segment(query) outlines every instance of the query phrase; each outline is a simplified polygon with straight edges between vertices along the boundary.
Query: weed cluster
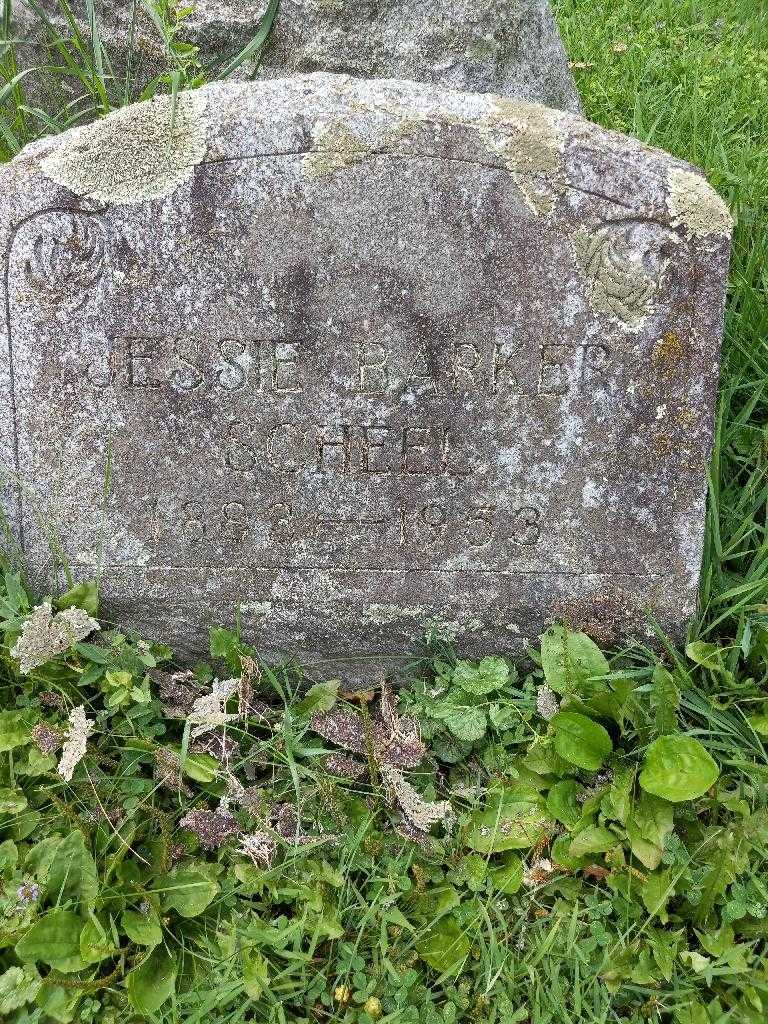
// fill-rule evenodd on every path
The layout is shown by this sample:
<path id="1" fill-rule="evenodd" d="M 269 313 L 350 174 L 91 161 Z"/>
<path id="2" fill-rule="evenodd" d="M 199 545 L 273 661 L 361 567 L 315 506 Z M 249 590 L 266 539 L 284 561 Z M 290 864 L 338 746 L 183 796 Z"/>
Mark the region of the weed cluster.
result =
<path id="1" fill-rule="evenodd" d="M 504 658 L 463 661 L 444 642 L 414 663 L 397 697 L 385 681 L 374 691 L 342 693 L 337 682 L 306 683 L 296 665 L 266 665 L 235 631 L 211 629 L 211 659 L 188 671 L 173 671 L 170 649 L 116 629 L 99 629 L 96 585 L 83 584 L 35 608 L 17 573 L 8 570 L 0 594 L 4 684 L 0 720 L 0 1012 L 8 1022 L 141 1019 L 198 1021 L 214 1005 L 221 1020 L 403 1022 L 548 1019 L 532 1012 L 576 990 L 596 1019 L 707 1021 L 711 1011 L 754 1022 L 763 1019 L 764 973 L 760 952 L 768 935 L 768 840 L 765 669 L 768 627 L 757 622 L 739 654 L 738 684 L 726 700 L 721 688 L 736 681 L 726 651 L 701 641 L 660 658 L 639 647 L 609 661 L 586 635 L 555 625 L 544 635 L 524 674 Z"/>

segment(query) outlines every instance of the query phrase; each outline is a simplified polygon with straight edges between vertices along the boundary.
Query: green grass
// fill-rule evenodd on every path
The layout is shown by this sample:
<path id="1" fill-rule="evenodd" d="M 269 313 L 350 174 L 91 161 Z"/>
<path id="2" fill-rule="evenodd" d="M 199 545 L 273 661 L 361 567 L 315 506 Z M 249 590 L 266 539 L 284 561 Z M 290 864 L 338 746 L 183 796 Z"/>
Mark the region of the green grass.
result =
<path id="1" fill-rule="evenodd" d="M 269 802 L 292 801 L 302 806 L 308 827 L 340 831 L 340 846 L 306 850 L 283 844 L 273 869 L 254 875 L 230 847 L 207 854 L 178 823 L 189 807 L 215 806 L 223 785 L 220 771 L 185 776 L 193 798 L 161 789 L 151 771 L 158 747 L 176 746 L 185 765 L 187 734 L 138 692 L 145 667 L 164 655 L 109 634 L 22 677 L 10 652 L 28 607 L 11 575 L 1 590 L 0 707 L 63 728 L 67 718 L 39 701 L 41 692 L 59 692 L 68 707 L 82 703 L 98 728 L 71 787 L 35 758 L 26 732 L 10 740 L 14 718 L 0 729 L 0 1001 L 3 1006 L 3 971 L 20 966 L 15 949 L 33 921 L 49 921 L 53 906 L 94 913 L 106 930 L 114 919 L 121 951 L 69 976 L 37 962 L 45 982 L 37 999 L 3 1011 L 10 1024 L 77 1021 L 124 1024 L 140 1019 L 126 999 L 125 978 L 144 964 L 142 949 L 121 932 L 122 912 L 148 899 L 162 910 L 163 949 L 182 968 L 174 993 L 154 1015 L 165 1023 L 221 1021 L 372 1023 L 364 1002 L 373 996 L 390 1024 L 448 1024 L 477 1021 L 529 1024 L 763 1024 L 768 1017 L 768 751 L 768 415 L 768 244 L 768 13 L 757 0 L 553 0 L 589 118 L 701 165 L 737 215 L 710 494 L 701 606 L 684 650 L 669 649 L 663 659 L 642 647 L 612 657 L 608 676 L 598 654 L 581 639 L 569 638 L 568 708 L 610 730 L 612 779 L 587 818 L 616 835 L 617 846 L 536 885 L 501 894 L 490 873 L 507 865 L 502 853 L 480 854 L 442 833 L 431 854 L 396 838 L 394 813 L 381 786 L 343 783 L 323 771 L 322 751 L 335 747 L 309 729 L 303 682 L 293 668 L 261 669 L 260 694 L 273 705 L 275 729 L 247 719 L 232 725 L 243 751 L 260 755 L 258 778 Z M 535 713 L 536 689 L 545 676 L 557 689 L 559 668 L 538 655 L 495 696 L 482 693 L 500 668 L 462 668 L 449 648 L 428 650 L 401 704 L 420 718 L 430 751 L 411 781 L 430 799 L 451 795 L 465 829 L 501 781 L 527 800 L 536 786 L 553 804 L 596 786 L 594 773 L 567 759 L 578 755 Z M 81 37 L 53 39 L 48 76 L 78 83 L 85 98 L 46 119 L 30 105 L 15 72 L 12 44 L 0 48 L 5 118 L 0 121 L 0 157 L 7 160 L 28 141 L 140 96 L 194 86 L 211 75 L 179 41 L 170 4 L 151 3 L 168 67 L 147 84 L 110 72 L 110 55 Z M 627 815 L 620 812 L 622 772 L 642 769 L 650 744 L 664 734 L 698 740 L 717 761 L 722 774 L 705 794 L 669 805 L 649 803 L 635 782 Z M 52 891 L 24 917 L 18 910 L 17 886 L 33 876 L 46 886 L 38 839 L 82 835 L 95 864 L 98 895 Z M 170 840 L 184 844 L 186 861 L 215 879 L 215 897 L 201 913 L 186 918 L 167 902 Z M 469 946 L 466 958 L 444 971 L 428 961 L 423 944 L 436 922 L 450 920 Z M 210 666 L 199 668 L 199 684 L 241 672 L 242 641 L 217 633 Z M 98 802 L 125 814 L 118 831 L 87 816 Z M 675 832 L 645 848 L 671 805 Z M 580 823 L 553 840 L 564 862 Z M 460 903 L 441 918 L 438 903 L 452 886 Z M 438 953 L 450 946 L 450 936 L 437 932 Z M 520 852 L 529 868 L 536 855 L 523 846 Z"/>

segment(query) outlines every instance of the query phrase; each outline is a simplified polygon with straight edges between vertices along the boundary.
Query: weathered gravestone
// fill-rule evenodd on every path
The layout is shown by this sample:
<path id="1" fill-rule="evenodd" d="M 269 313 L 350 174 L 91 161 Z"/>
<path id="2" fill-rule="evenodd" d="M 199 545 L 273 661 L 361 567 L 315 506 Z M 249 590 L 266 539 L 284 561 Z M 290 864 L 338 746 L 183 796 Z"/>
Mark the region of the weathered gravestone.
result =
<path id="1" fill-rule="evenodd" d="M 578 112 L 578 94 L 548 0 L 495 0 L 479 5 L 469 0 L 310 0 L 281 0 L 272 35 L 262 58 L 261 76 L 278 77 L 317 71 L 340 72 L 367 78 L 406 78 L 470 90 L 519 97 Z M 145 81 L 169 69 L 167 53 L 149 14 L 141 4 L 96 0 L 94 12 L 106 53 L 121 89 L 129 65 L 132 78 Z M 199 0 L 181 24 L 179 38 L 198 46 L 202 64 L 219 69 L 251 42 L 267 9 L 267 0 Z M 62 63 L 60 54 L 46 51 L 40 20 L 23 0 L 13 0 L 15 36 L 26 41 L 17 54 L 21 68 Z M 72 81 L 35 73 L 24 80 L 34 99 L 51 111 L 73 100 Z M 59 0 L 41 0 L 42 8 L 61 34 L 69 34 Z M 91 39 L 86 0 L 72 0 L 71 6 L 84 39 Z M 245 62 L 240 73 L 252 74 L 252 62 Z"/>
<path id="2" fill-rule="evenodd" d="M 646 610 L 672 630 L 694 609 L 704 521 L 705 470 L 709 454 L 731 223 L 726 207 L 696 170 L 657 150 L 542 106 L 402 82 L 373 82 L 322 74 L 255 84 L 214 85 L 180 97 L 173 124 L 167 98 L 128 108 L 94 125 L 34 145 L 0 172 L 0 217 L 6 301 L 1 365 L 8 387 L 3 451 L 11 478 L 6 503 L 38 581 L 45 578 L 53 526 L 78 577 L 91 577 L 100 565 L 109 615 L 191 650 L 212 621 L 229 621 L 240 604 L 245 631 L 264 649 L 310 654 L 408 652 L 430 619 L 469 652 L 512 650 L 558 615 L 605 638 L 644 630 Z"/>

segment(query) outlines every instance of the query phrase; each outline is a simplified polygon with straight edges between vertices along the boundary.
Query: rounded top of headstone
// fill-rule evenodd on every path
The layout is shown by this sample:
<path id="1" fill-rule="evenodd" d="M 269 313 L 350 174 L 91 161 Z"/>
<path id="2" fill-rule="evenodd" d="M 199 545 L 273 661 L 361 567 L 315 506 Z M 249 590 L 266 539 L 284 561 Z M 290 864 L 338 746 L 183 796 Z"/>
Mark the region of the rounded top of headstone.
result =
<path id="1" fill-rule="evenodd" d="M 564 204 L 569 190 L 595 193 L 626 215 L 652 217 L 705 243 L 729 235 L 732 223 L 726 206 L 697 169 L 641 142 L 601 128 L 576 115 L 518 99 L 453 90 L 406 80 L 368 80 L 321 72 L 288 78 L 244 83 L 216 83 L 176 97 L 161 96 L 114 112 L 100 120 L 28 146 L 10 166 L 17 166 L 38 155 L 43 176 L 83 197 L 114 204 L 141 202 L 169 195 L 182 183 L 191 179 L 195 165 L 206 162 L 301 152 L 304 175 L 318 180 L 380 155 L 462 158 L 508 168 L 526 204 L 536 216 L 549 216 Z M 611 188 L 603 180 L 610 169 Z"/>

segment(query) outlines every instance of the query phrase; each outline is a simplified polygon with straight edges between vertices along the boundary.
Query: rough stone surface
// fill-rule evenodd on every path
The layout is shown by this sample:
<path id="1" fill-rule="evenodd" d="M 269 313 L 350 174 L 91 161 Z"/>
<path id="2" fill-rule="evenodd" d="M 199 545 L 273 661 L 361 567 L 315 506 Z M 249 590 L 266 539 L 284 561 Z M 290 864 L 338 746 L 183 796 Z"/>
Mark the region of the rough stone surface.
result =
<path id="1" fill-rule="evenodd" d="M 479 5 L 469 0 L 282 0 L 275 27 L 262 61 L 261 76 L 282 77 L 317 71 L 344 73 L 367 78 L 405 78 L 473 91 L 518 97 L 565 109 L 579 110 L 578 94 L 548 0 L 495 0 Z M 182 22 L 181 38 L 198 46 L 202 63 L 219 67 L 243 49 L 254 36 L 267 7 L 267 0 L 237 0 L 228 4 L 215 0 L 197 0 L 192 14 Z M 166 70 L 167 62 L 160 37 L 147 13 L 138 5 L 135 15 L 131 3 L 97 0 L 95 8 L 105 46 L 118 80 L 124 76 L 127 60 L 140 83 Z M 20 66 L 35 66 L 49 61 L 40 43 L 39 23 L 22 0 L 13 0 L 17 36 L 30 42 L 21 52 Z M 73 96 L 64 95 L 48 75 L 26 80 L 37 100 L 48 109 L 58 109 Z M 58 0 L 41 0 L 41 5 L 56 26 L 66 31 Z M 71 2 L 85 37 L 89 36 L 84 0 Z M 252 64 L 244 64 L 242 74 L 252 74 Z"/>
<path id="2" fill-rule="evenodd" d="M 369 78 L 400 78 L 433 83 L 474 92 L 493 93 L 544 103 L 550 106 L 579 111 L 579 98 L 548 0 L 493 0 L 479 4 L 472 0 L 281 0 L 277 27 L 263 58 L 262 73 L 275 77 L 304 72 L 328 71 Z"/>
<path id="3" fill-rule="evenodd" d="M 79 578 L 101 569 L 107 614 L 192 651 L 211 621 L 231 622 L 239 604 L 245 630 L 263 649 L 307 655 L 405 655 L 428 627 L 473 652 L 514 650 L 558 615 L 604 639 L 645 629 L 645 610 L 674 631 L 694 608 L 704 523 L 705 472 L 710 447 L 730 231 L 727 209 L 694 168 L 575 116 L 530 104 L 405 82 L 376 82 L 319 74 L 287 80 L 209 86 L 187 99 L 172 127 L 167 99 L 133 107 L 98 124 L 32 145 L 0 172 L 0 248 L 7 305 L 0 340 L 0 383 L 9 393 L 0 451 L 8 469 L 7 507 L 39 581 L 46 580 L 50 537 L 58 537 Z"/>

